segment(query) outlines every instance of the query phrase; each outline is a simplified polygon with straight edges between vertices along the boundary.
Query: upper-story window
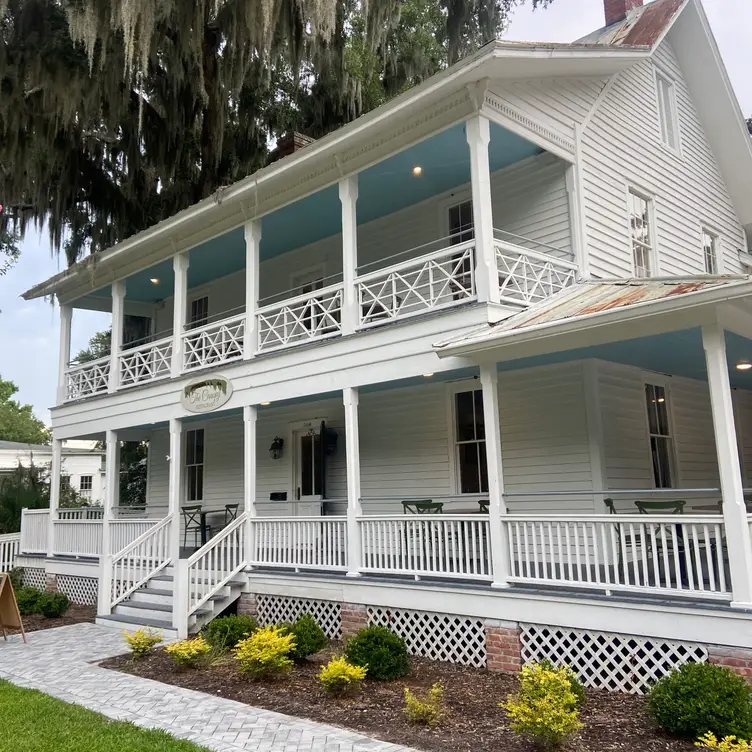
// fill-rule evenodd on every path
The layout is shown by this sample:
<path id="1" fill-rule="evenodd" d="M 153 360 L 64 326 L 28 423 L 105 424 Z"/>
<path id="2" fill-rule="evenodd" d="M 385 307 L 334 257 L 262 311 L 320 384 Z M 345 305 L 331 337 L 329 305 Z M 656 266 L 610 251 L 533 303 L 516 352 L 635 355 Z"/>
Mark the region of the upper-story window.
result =
<path id="1" fill-rule="evenodd" d="M 653 272 L 654 241 L 653 230 L 651 226 L 652 211 L 651 200 L 631 189 L 628 196 L 629 204 L 629 217 L 634 270 L 635 277 L 644 278 L 652 276 Z"/>
<path id="2" fill-rule="evenodd" d="M 718 237 L 703 227 L 702 232 L 702 240 L 704 260 L 705 270 L 707 274 L 719 274 L 718 249 Z"/>
<path id="3" fill-rule="evenodd" d="M 679 135 L 675 88 L 674 83 L 660 73 L 656 73 L 656 81 L 659 119 L 662 142 L 670 148 L 679 151 Z"/>
<path id="4" fill-rule="evenodd" d="M 190 329 L 197 328 L 208 323 L 209 315 L 209 300 L 208 296 L 204 296 L 192 299 L 190 303 L 189 326 Z"/>
<path id="5" fill-rule="evenodd" d="M 91 499 L 93 487 L 93 475 L 81 475 L 79 482 L 79 495 L 85 498 Z"/>
<path id="6" fill-rule="evenodd" d="M 485 431 L 482 390 L 457 391 L 454 396 L 455 437 L 456 457 L 459 492 L 463 494 L 488 493 L 488 482 Z"/>
<path id="7" fill-rule="evenodd" d="M 448 208 L 448 220 L 450 243 L 454 245 L 474 239 L 472 201 L 467 201 Z"/>
<path id="8" fill-rule="evenodd" d="M 673 488 L 673 444 L 669 416 L 669 407 L 667 390 L 664 386 L 647 383 L 645 387 L 649 437 L 653 476 L 655 488 Z"/>

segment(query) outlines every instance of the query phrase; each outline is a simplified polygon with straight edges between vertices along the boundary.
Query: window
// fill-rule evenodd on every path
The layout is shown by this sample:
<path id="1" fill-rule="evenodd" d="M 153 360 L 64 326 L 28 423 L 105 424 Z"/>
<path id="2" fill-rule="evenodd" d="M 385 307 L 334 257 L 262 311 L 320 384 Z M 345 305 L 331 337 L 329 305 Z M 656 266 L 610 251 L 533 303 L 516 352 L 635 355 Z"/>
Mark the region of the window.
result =
<path id="1" fill-rule="evenodd" d="M 79 495 L 85 498 L 90 499 L 92 495 L 93 483 L 93 475 L 81 475 L 79 482 Z"/>
<path id="2" fill-rule="evenodd" d="M 672 457 L 673 453 L 671 433 L 669 421 L 668 399 L 665 387 L 653 384 L 646 384 L 645 388 L 648 419 L 648 425 L 654 484 L 656 488 L 673 488 Z"/>
<path id="3" fill-rule="evenodd" d="M 193 299 L 190 304 L 190 315 L 188 328 L 192 329 L 200 327 L 208 323 L 209 317 L 209 303 L 208 296 L 204 296 L 202 297 Z"/>
<path id="4" fill-rule="evenodd" d="M 186 431 L 186 502 L 199 502 L 203 500 L 204 458 L 204 429 Z"/>
<path id="5" fill-rule="evenodd" d="M 707 274 L 719 274 L 718 255 L 717 250 L 718 238 L 707 230 L 703 228 L 702 233 L 702 238 L 705 270 Z"/>
<path id="6" fill-rule="evenodd" d="M 466 494 L 488 493 L 488 484 L 485 433 L 482 392 L 481 390 L 459 392 L 455 394 L 455 431 L 456 453 L 460 493 Z"/>
<path id="7" fill-rule="evenodd" d="M 679 141 L 678 122 L 676 105 L 675 90 L 674 84 L 658 72 L 656 78 L 658 105 L 658 109 L 662 142 L 667 146 L 675 150 L 679 150 Z"/>
<path id="8" fill-rule="evenodd" d="M 645 278 L 652 276 L 653 239 L 651 225 L 651 201 L 647 198 L 631 190 L 628 195 L 630 228 L 634 268 L 636 278 Z"/>
<path id="9" fill-rule="evenodd" d="M 474 239 L 472 201 L 467 201 L 449 208 L 448 212 L 450 245 L 456 245 Z M 453 296 L 454 300 L 466 298 L 472 291 L 472 256 L 465 257 L 462 255 L 452 256 L 452 267 L 451 272 L 453 277 L 452 284 Z"/>

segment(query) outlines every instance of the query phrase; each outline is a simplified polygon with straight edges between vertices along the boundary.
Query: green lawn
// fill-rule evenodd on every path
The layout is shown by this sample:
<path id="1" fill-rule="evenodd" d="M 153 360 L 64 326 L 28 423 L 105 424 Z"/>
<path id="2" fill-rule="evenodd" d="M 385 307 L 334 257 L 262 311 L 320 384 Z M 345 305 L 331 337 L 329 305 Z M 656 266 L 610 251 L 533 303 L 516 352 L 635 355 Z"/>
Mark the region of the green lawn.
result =
<path id="1" fill-rule="evenodd" d="M 78 706 L 69 704 L 34 690 L 19 688 L 0 679 L 0 752 L 198 752 L 207 750 L 186 741 L 175 739 L 163 731 L 142 729 L 126 722 L 113 721 L 97 713 Z"/>

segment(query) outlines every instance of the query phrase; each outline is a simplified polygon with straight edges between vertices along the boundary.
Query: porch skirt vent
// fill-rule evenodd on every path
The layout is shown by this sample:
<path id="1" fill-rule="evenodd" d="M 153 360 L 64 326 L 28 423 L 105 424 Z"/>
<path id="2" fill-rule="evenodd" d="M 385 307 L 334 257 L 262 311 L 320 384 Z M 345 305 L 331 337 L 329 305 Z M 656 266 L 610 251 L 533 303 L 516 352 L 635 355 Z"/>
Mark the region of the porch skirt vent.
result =
<path id="1" fill-rule="evenodd" d="M 57 587 L 59 591 L 65 593 L 72 602 L 81 605 L 97 605 L 98 581 L 96 578 L 81 577 L 61 574 L 57 576 Z"/>
<path id="2" fill-rule="evenodd" d="M 42 568 L 35 568 L 23 567 L 23 585 L 26 587 L 33 587 L 43 591 L 46 589 L 46 571 Z"/>
<path id="3" fill-rule="evenodd" d="M 673 669 L 690 662 L 706 662 L 708 658 L 707 648 L 699 644 L 659 640 L 620 634 L 559 628 L 530 624 L 521 624 L 521 652 L 523 664 L 548 659 L 556 665 L 569 665 L 585 686 L 633 694 L 646 694 L 655 682 L 670 673 Z"/>
<path id="4" fill-rule="evenodd" d="M 262 627 L 284 621 L 293 622 L 302 614 L 308 613 L 317 621 L 329 638 L 334 639 L 341 639 L 341 621 L 340 604 L 336 602 L 259 594 L 257 604 L 258 622 Z"/>
<path id="5" fill-rule="evenodd" d="M 377 607 L 368 607 L 367 611 L 369 624 L 385 626 L 405 640 L 409 653 L 431 659 L 476 667 L 485 667 L 487 660 L 485 630 L 483 621 L 452 615 L 430 612 L 400 610 Z"/>

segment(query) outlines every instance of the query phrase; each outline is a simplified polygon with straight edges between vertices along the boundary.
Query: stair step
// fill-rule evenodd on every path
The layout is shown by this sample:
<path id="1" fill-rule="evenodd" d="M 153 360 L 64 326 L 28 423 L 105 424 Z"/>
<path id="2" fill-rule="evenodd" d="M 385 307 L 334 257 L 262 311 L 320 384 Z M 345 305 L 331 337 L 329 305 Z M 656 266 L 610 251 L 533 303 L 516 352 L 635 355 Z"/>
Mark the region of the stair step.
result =
<path id="1" fill-rule="evenodd" d="M 176 631 L 173 627 L 171 621 L 159 620 L 147 618 L 113 614 L 114 615 L 104 615 L 96 617 L 96 624 L 103 626 L 108 626 L 121 629 L 128 629 L 132 630 L 142 627 L 146 627 L 163 631 L 164 637 L 173 637 L 177 635 Z"/>
<path id="2" fill-rule="evenodd" d="M 164 589 L 158 588 L 147 587 L 134 591 L 134 593 L 138 593 L 157 596 L 172 597 L 173 593 L 173 589 Z"/>
<path id="3" fill-rule="evenodd" d="M 152 611 L 160 611 L 168 613 L 172 613 L 172 605 L 168 604 L 134 601 L 129 599 L 118 604 L 115 608 L 123 607 L 143 610 Z"/>

